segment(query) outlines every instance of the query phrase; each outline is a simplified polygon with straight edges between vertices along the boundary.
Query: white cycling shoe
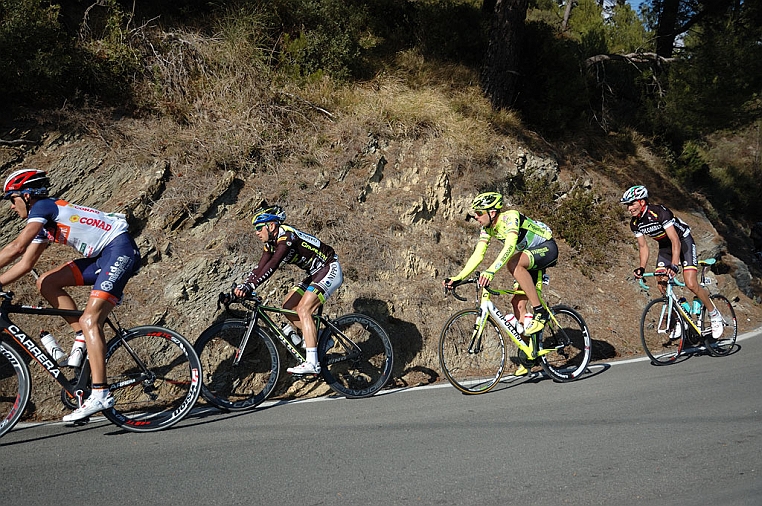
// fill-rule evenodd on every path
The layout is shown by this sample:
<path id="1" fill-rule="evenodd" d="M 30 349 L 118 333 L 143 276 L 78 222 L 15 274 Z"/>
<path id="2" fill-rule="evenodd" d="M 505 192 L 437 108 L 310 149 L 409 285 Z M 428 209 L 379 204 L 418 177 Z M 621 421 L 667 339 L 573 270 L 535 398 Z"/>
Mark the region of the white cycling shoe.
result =
<path id="1" fill-rule="evenodd" d="M 287 368 L 287 372 L 291 374 L 303 375 L 312 374 L 318 374 L 321 372 L 321 368 L 319 364 L 313 364 L 308 362 L 304 362 L 294 367 Z"/>
<path id="2" fill-rule="evenodd" d="M 64 416 L 62 420 L 68 422 L 81 420 L 101 411 L 112 408 L 115 403 L 114 397 L 112 395 L 108 395 L 105 399 L 95 399 L 91 396 L 86 399 L 80 407 L 69 414 Z"/>

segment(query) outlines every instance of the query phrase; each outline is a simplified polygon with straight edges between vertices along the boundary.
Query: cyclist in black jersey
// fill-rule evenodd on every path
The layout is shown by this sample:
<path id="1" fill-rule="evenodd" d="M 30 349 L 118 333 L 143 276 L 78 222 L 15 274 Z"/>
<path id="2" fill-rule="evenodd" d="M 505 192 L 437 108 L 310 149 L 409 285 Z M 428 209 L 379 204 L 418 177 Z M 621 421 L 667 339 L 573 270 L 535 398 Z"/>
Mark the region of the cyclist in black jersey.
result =
<path id="1" fill-rule="evenodd" d="M 286 216 L 284 211 L 278 206 L 257 209 L 252 220 L 257 236 L 264 244 L 264 250 L 259 262 L 248 275 L 246 280 L 234 289 L 235 295 L 242 298 L 252 293 L 256 288 L 270 277 L 281 264 L 286 263 L 294 264 L 306 271 L 308 275 L 288 293 L 283 304 L 283 308 L 295 310 L 298 317 L 293 317 L 291 322 L 302 330 L 307 361 L 294 367 L 288 368 L 288 372 L 294 374 L 320 374 L 320 368 L 317 355 L 317 332 L 312 315 L 343 282 L 343 273 L 336 254 L 332 247 L 322 242 L 317 238 L 283 223 Z M 284 329 L 286 336 L 295 331 L 288 324 Z"/>
<path id="2" fill-rule="evenodd" d="M 658 242 L 657 272 L 662 271 L 668 274 L 670 278 L 678 273 L 682 263 L 685 286 L 696 295 L 710 312 L 712 327 L 712 334 L 715 339 L 721 337 L 723 330 L 722 317 L 715 307 L 707 290 L 698 283 L 697 269 L 698 261 L 696 246 L 689 226 L 664 206 L 649 203 L 646 186 L 639 185 L 629 188 L 619 202 L 626 204 L 631 217 L 630 226 L 638 242 L 640 265 L 634 271 L 635 277 L 639 279 L 645 271 L 645 266 L 649 257 L 649 249 L 645 236 L 649 236 Z M 663 294 L 666 288 L 666 281 L 659 281 L 659 287 Z M 674 332 L 681 332 L 681 326 L 676 326 Z M 678 338 L 679 334 L 670 337 Z"/>

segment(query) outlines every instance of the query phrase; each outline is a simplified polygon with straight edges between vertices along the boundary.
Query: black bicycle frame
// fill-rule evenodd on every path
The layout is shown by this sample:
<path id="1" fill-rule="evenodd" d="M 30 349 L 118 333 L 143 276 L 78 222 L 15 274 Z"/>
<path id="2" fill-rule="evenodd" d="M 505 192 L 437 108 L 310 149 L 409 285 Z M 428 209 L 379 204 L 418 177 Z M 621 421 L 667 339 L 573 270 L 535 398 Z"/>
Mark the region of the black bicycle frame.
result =
<path id="1" fill-rule="evenodd" d="M 274 313 L 284 315 L 297 315 L 295 310 L 281 308 L 269 306 L 256 302 L 254 307 L 250 309 L 248 317 L 248 327 L 244 341 L 241 344 L 239 350 L 243 350 L 257 325 L 260 317 L 264 320 L 266 326 L 275 331 L 275 336 L 289 351 L 295 358 L 305 359 L 287 337 L 283 335 L 278 326 L 268 313 Z M 322 316 L 323 307 L 322 303 L 318 308 L 317 312 L 312 316 L 315 322 L 316 332 L 319 341 L 321 323 L 325 323 Z M 238 361 L 238 357 L 236 357 L 236 362 Z"/>
<path id="2" fill-rule="evenodd" d="M 49 353 L 29 335 L 9 319 L 8 314 L 26 314 L 46 316 L 74 317 L 78 318 L 84 313 L 80 310 L 67 310 L 41 307 L 14 305 L 3 303 L 0 307 L 0 327 L 2 331 L 9 335 L 19 348 L 25 352 L 33 359 L 54 379 L 58 382 L 71 398 L 75 398 L 81 402 L 83 393 L 88 386 L 88 381 L 90 377 L 90 362 L 85 358 L 78 377 L 70 380 L 65 376 L 61 368 Z M 113 324 L 108 320 L 109 325 L 114 328 Z"/>

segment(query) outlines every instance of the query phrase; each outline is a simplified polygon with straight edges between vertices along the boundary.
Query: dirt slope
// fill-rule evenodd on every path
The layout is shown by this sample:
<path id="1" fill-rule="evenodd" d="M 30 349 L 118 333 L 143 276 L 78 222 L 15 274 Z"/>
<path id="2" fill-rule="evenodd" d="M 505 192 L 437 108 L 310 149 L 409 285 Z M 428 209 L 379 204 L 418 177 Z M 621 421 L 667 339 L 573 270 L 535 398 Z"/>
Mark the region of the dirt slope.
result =
<path id="1" fill-rule="evenodd" d="M 627 173 L 626 161 L 612 161 L 606 170 L 557 160 L 551 154 L 536 152 L 514 139 L 496 136 L 493 149 L 502 164 L 485 168 L 481 161 L 465 159 L 444 135 L 380 139 L 369 132 L 343 132 L 341 123 L 323 123 L 321 135 L 335 139 L 322 159 L 305 161 L 289 156 L 278 168 L 242 167 L 198 167 L 174 153 L 171 144 L 200 145 L 204 139 L 188 139 L 156 122 L 121 119 L 107 125 L 73 132 L 32 125 L 28 135 L 40 142 L 28 149 L 0 147 L 3 176 L 23 165 L 49 170 L 58 196 L 83 205 L 127 213 L 146 264 L 130 284 L 119 314 L 123 324 L 163 323 L 194 339 L 217 316 L 215 298 L 254 265 L 262 250 L 249 224 L 250 212 L 264 199 L 286 205 L 289 223 L 321 237 L 337 249 L 347 278 L 327 308 L 330 314 L 362 310 L 377 318 L 390 331 L 397 354 L 393 378 L 394 385 L 416 385 L 440 380 L 436 344 L 441 326 L 450 314 L 466 304 L 442 296 L 441 279 L 458 271 L 472 249 L 478 230 L 462 218 L 477 185 L 521 171 L 551 167 L 550 177 L 566 182 L 582 179 L 599 194 L 615 200 L 626 185 L 639 176 L 691 226 L 701 254 L 724 259 L 714 288 L 734 300 L 741 333 L 760 324 L 760 307 L 739 290 L 737 277 L 748 272 L 743 263 L 728 252 L 726 243 L 693 200 L 668 201 L 671 189 L 663 185 L 663 176 L 649 172 Z M 579 256 L 562 240 L 559 266 L 551 269 L 550 302 L 561 301 L 580 310 L 593 332 L 595 360 L 619 359 L 642 353 L 638 339 L 639 315 L 649 297 L 629 278 L 638 256 L 623 217 L 619 243 L 611 244 L 612 269 L 585 269 L 593 277 L 582 275 Z M 54 418 L 62 416 L 58 390 L 50 379 L 35 375 L 32 418 Z M 277 303 L 301 273 L 287 266 L 259 290 L 269 301 Z M 61 322 L 16 318 L 18 324 L 31 333 L 43 328 L 53 331 L 68 350 L 73 336 Z M 278 388 L 281 395 L 319 395 L 326 391 L 322 384 L 294 384 L 286 377 Z M 0 242 L 5 245 L 23 225 L 7 207 L 0 214 Z M 53 244 L 39 266 L 43 270 L 71 258 L 73 251 Z M 23 303 L 40 303 L 31 278 L 11 286 Z M 495 277 L 497 286 L 513 283 L 506 271 Z M 651 163 L 646 152 L 633 155 L 642 168 Z M 74 290 L 78 300 L 85 302 L 88 290 Z"/>

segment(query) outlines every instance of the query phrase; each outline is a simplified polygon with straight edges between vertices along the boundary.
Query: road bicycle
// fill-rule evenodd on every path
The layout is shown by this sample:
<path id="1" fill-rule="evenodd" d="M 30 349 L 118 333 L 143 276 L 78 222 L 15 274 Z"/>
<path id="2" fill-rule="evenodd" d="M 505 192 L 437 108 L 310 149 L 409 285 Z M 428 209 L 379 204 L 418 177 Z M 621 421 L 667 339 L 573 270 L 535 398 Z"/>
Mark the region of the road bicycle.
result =
<path id="1" fill-rule="evenodd" d="M 720 294 L 711 294 L 710 298 L 722 316 L 724 330 L 722 336 L 716 340 L 712 337 L 711 322 L 708 309 L 695 296 L 692 303 L 678 297 L 673 287 L 685 287 L 685 285 L 674 277 L 666 281 L 666 291 L 664 296 L 650 301 L 646 306 L 641 317 L 640 334 L 642 344 L 653 365 L 663 365 L 676 363 L 680 357 L 685 358 L 695 353 L 707 352 L 714 356 L 724 356 L 729 354 L 736 344 L 737 332 L 737 322 L 734 310 L 727 298 Z M 699 260 L 702 270 L 699 283 L 705 288 L 711 284 L 705 272 L 717 261 L 715 259 Z M 643 273 L 643 277 L 669 277 L 665 271 Z M 646 291 L 650 290 L 648 286 L 641 278 L 638 283 Z"/>
<path id="2" fill-rule="evenodd" d="M 216 407 L 226 411 L 240 411 L 253 409 L 264 401 L 273 391 L 279 378 L 281 358 L 274 342 L 278 341 L 300 364 L 307 359 L 283 332 L 275 320 L 279 316 L 296 316 L 296 311 L 267 305 L 255 292 L 245 299 L 239 299 L 231 294 L 220 294 L 219 305 L 224 305 L 226 312 L 230 313 L 229 304 L 238 303 L 248 310 L 244 318 L 232 316 L 213 324 L 202 333 L 194 345 L 203 367 L 202 397 Z M 386 385 L 392 373 L 393 351 L 390 339 L 382 326 L 368 316 L 356 313 L 344 315 L 334 319 L 324 316 L 322 304 L 313 316 L 318 332 L 318 357 L 321 368 L 320 375 L 332 390 L 348 398 L 362 398 L 372 396 Z M 317 375 L 294 375 L 304 379 L 315 379 Z"/>
<path id="3" fill-rule="evenodd" d="M 123 429 L 135 432 L 149 432 L 161 430 L 174 425 L 190 412 L 199 395 L 201 371 L 199 360 L 190 342 L 172 329 L 149 325 L 123 330 L 113 312 L 105 322 L 115 335 L 107 344 L 106 359 L 109 390 L 115 399 L 114 407 L 102 412 L 108 420 Z M 82 311 L 12 304 L 13 292 L 0 292 L 0 420 L 0 437 L 13 428 L 22 416 L 30 398 L 32 383 L 28 363 L 36 362 L 62 386 L 61 400 L 66 407 L 76 410 L 89 395 L 91 386 L 90 367 L 86 354 L 80 367 L 65 367 L 58 364 L 42 345 L 9 319 L 9 314 L 20 314 L 71 317 L 81 317 Z"/>
<path id="4" fill-rule="evenodd" d="M 551 316 L 542 331 L 529 336 L 529 343 L 525 343 L 515 326 L 506 322 L 505 317 L 490 299 L 492 295 L 519 295 L 525 293 L 520 289 L 498 290 L 487 288 L 481 289 L 476 285 L 476 307 L 455 312 L 446 322 L 440 336 L 439 347 L 440 365 L 445 376 L 454 387 L 466 394 L 481 394 L 490 391 L 500 380 L 503 375 L 513 374 L 521 364 L 530 371 L 535 365 L 541 365 L 546 374 L 555 381 L 564 382 L 575 380 L 586 371 L 591 358 L 591 343 L 590 332 L 582 316 L 576 310 L 564 305 L 548 306 L 542 295 L 543 275 L 539 272 L 536 288 L 542 304 Z M 463 301 L 468 299 L 456 294 L 456 287 L 464 284 L 477 284 L 478 274 L 473 278 L 455 282 L 449 292 L 457 299 Z"/>

